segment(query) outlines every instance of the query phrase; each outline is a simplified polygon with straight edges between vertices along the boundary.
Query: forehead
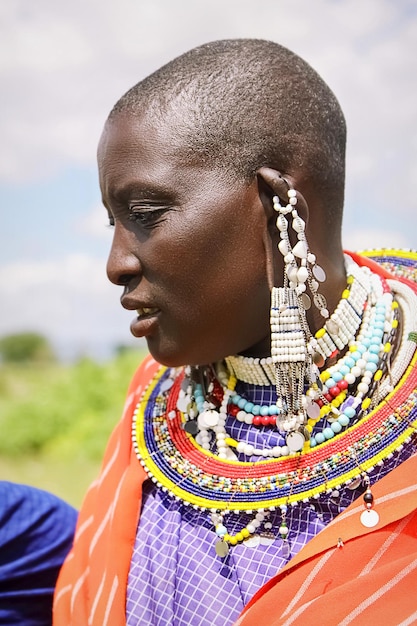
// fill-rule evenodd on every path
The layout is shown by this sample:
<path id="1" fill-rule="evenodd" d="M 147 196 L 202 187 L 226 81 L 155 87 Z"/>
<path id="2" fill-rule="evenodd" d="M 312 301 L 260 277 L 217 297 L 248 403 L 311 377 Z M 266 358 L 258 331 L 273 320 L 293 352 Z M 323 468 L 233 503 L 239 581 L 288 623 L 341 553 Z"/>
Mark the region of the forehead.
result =
<path id="1" fill-rule="evenodd" d="M 98 162 L 100 185 L 104 200 L 110 200 L 130 189 L 150 191 L 157 191 L 162 188 L 168 189 L 175 195 L 185 196 L 191 193 L 196 194 L 196 186 L 203 193 L 213 186 L 224 187 L 230 183 L 229 177 L 225 172 L 200 161 L 197 157 L 191 157 L 186 142 L 186 135 L 174 115 L 165 115 L 163 121 L 157 121 L 153 115 L 139 115 L 121 111 L 107 121 L 98 146 Z"/>
<path id="2" fill-rule="evenodd" d="M 103 199 L 106 203 L 111 204 L 113 200 L 121 200 L 135 192 L 159 189 L 170 179 L 179 178 L 181 167 L 170 143 L 168 129 L 164 130 L 147 116 L 139 116 L 123 112 L 118 114 L 107 121 L 98 146 L 98 160 L 99 178 Z"/>
<path id="3" fill-rule="evenodd" d="M 165 160 L 175 160 L 175 153 L 172 149 L 170 138 L 170 130 L 155 122 L 145 115 L 140 116 L 127 113 L 119 113 L 106 122 L 98 147 L 98 164 L 100 172 L 116 166 L 120 167 L 121 162 L 127 165 L 148 160 L 156 160 L 163 169 Z"/>

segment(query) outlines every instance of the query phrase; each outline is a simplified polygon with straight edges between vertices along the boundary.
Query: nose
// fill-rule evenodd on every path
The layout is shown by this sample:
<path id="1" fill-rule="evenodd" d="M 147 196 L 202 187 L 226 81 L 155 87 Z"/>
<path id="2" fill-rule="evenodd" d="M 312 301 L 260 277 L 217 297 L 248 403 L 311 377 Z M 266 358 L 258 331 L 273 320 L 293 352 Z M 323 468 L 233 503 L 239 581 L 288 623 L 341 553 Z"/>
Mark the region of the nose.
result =
<path id="1" fill-rule="evenodd" d="M 116 223 L 112 244 L 107 263 L 107 275 L 110 281 L 115 285 L 124 286 L 128 285 L 132 278 L 140 276 L 141 272 L 141 266 L 138 258 L 133 251 L 135 242 L 131 239 L 135 239 L 133 234 L 122 227 L 120 224 Z"/>

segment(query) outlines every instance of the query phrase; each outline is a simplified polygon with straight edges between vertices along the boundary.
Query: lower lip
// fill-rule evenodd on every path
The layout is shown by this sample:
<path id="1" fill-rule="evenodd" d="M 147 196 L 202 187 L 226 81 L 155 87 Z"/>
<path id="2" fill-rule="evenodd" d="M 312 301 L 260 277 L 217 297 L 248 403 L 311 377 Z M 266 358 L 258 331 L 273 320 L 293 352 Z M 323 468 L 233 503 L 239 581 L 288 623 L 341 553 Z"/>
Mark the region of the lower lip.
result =
<path id="1" fill-rule="evenodd" d="M 136 317 L 132 322 L 130 328 L 132 335 L 138 338 L 146 337 L 152 333 L 155 329 L 158 323 L 158 318 L 160 311 L 154 313 Z"/>

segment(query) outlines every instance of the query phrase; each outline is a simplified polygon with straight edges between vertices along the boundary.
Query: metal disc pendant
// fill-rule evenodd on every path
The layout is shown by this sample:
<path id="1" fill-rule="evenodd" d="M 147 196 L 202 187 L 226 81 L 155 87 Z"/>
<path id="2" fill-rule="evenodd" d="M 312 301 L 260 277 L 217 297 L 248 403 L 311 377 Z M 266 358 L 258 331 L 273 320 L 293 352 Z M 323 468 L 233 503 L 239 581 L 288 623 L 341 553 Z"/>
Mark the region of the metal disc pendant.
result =
<path id="1" fill-rule="evenodd" d="M 316 366 L 320 368 L 324 366 L 325 360 L 322 354 L 317 351 L 313 353 L 313 362 Z"/>
<path id="2" fill-rule="evenodd" d="M 291 554 L 291 551 L 289 543 L 287 540 L 283 540 L 282 544 L 281 551 L 283 558 L 287 559 L 290 558 Z"/>
<path id="3" fill-rule="evenodd" d="M 260 545 L 260 536 L 258 535 L 253 535 L 244 540 L 244 542 L 245 546 L 250 547 L 256 547 Z"/>
<path id="4" fill-rule="evenodd" d="M 300 296 L 300 300 L 305 310 L 309 310 L 311 307 L 311 299 L 308 294 L 304 293 L 303 292 Z"/>
<path id="5" fill-rule="evenodd" d="M 357 488 L 361 485 L 362 480 L 361 476 L 359 476 L 355 478 L 347 485 L 347 488 L 351 490 L 355 490 Z"/>
<path id="6" fill-rule="evenodd" d="M 317 281 L 322 282 L 326 281 L 326 276 L 325 272 L 322 267 L 318 265 L 314 265 L 312 269 L 312 272 Z"/>
<path id="7" fill-rule="evenodd" d="M 272 545 L 275 541 L 275 536 L 272 534 L 261 534 L 260 537 L 260 545 Z"/>
<path id="8" fill-rule="evenodd" d="M 189 378 L 185 376 L 181 384 L 181 389 L 185 392 L 187 391 L 189 386 L 190 386 L 191 382 Z"/>
<path id="9" fill-rule="evenodd" d="M 223 558 L 227 556 L 229 552 L 229 548 L 228 544 L 224 541 L 220 540 L 218 540 L 215 545 L 215 549 L 216 553 L 219 557 Z"/>
<path id="10" fill-rule="evenodd" d="M 325 323 L 325 327 L 330 334 L 333 335 L 339 335 L 340 330 L 339 326 L 334 320 L 330 319 Z"/>
<path id="11" fill-rule="evenodd" d="M 192 435 L 196 435 L 199 431 L 198 425 L 196 420 L 189 420 L 184 424 L 183 429 L 188 433 Z"/>
<path id="12" fill-rule="evenodd" d="M 177 398 L 177 404 L 176 402 L 177 409 L 183 413 L 185 413 L 187 412 L 187 408 L 190 401 L 190 399 L 188 397 L 184 396 Z"/>
<path id="13" fill-rule="evenodd" d="M 287 434 L 286 440 L 286 444 L 291 452 L 296 452 L 301 451 L 304 445 L 305 441 L 304 434 L 298 431 L 293 431 Z"/>
<path id="14" fill-rule="evenodd" d="M 367 509 L 362 512 L 362 513 L 360 517 L 360 520 L 363 526 L 370 528 L 374 527 L 378 524 L 379 520 L 379 514 L 373 509 Z"/>
<path id="15" fill-rule="evenodd" d="M 320 416 L 320 408 L 318 404 L 316 402 L 312 401 L 307 404 L 306 411 L 307 415 L 312 419 L 318 419 Z"/>
<path id="16" fill-rule="evenodd" d="M 213 427 L 217 425 L 220 417 L 218 412 L 213 410 L 208 410 L 204 412 L 204 420 L 208 427 Z"/>

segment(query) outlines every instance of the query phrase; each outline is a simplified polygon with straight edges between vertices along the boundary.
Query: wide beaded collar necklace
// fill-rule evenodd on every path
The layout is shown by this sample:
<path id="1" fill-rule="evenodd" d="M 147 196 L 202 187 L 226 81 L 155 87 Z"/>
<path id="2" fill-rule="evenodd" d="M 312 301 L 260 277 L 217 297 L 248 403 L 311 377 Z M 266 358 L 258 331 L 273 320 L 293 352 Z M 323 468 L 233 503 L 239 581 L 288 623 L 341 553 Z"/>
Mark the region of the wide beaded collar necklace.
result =
<path id="1" fill-rule="evenodd" d="M 135 412 L 133 426 L 133 441 L 138 458 L 150 477 L 158 486 L 186 504 L 205 510 L 217 510 L 250 511 L 256 509 L 269 509 L 314 498 L 324 492 L 349 483 L 393 454 L 409 441 L 417 426 L 417 420 L 416 360 L 415 356 L 406 374 L 395 390 L 379 405 L 359 422 L 341 434 L 306 452 L 250 463 L 221 458 L 200 446 L 184 428 L 186 417 L 176 406 L 185 373 L 161 367 L 146 390 Z"/>

